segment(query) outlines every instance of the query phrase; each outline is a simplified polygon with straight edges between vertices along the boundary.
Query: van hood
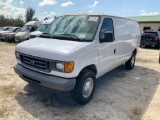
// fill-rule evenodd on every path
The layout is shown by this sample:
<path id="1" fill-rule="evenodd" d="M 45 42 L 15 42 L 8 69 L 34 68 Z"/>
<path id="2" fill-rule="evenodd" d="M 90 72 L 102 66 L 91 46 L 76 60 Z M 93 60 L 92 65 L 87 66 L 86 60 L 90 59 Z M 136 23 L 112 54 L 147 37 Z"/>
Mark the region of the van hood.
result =
<path id="1" fill-rule="evenodd" d="M 18 32 L 18 34 L 17 32 L 15 36 L 19 37 L 24 36 L 25 36 L 29 33 L 27 32 Z"/>
<path id="2" fill-rule="evenodd" d="M 35 32 L 31 32 L 30 35 L 40 36 L 43 32 L 39 31 L 33 31 Z"/>
<path id="3" fill-rule="evenodd" d="M 0 31 L 0 33 L 6 33 L 11 31 Z"/>
<path id="4" fill-rule="evenodd" d="M 23 42 L 18 44 L 16 47 L 16 51 L 26 54 L 39 57 L 44 58 L 55 60 L 59 60 L 61 61 L 65 60 L 65 58 L 69 53 L 74 51 L 76 49 L 85 44 L 85 42 L 72 41 L 60 40 L 56 39 L 42 38 L 34 38 L 34 39 L 26 41 Z"/>

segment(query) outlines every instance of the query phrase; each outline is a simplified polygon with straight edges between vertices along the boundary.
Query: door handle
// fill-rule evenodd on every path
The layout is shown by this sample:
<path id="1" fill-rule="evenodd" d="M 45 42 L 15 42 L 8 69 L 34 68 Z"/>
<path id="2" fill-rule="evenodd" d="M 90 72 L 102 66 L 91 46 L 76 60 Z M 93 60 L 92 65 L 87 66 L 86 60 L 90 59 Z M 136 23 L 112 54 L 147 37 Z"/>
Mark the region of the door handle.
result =
<path id="1" fill-rule="evenodd" d="M 116 49 L 114 49 L 114 55 L 116 53 Z"/>

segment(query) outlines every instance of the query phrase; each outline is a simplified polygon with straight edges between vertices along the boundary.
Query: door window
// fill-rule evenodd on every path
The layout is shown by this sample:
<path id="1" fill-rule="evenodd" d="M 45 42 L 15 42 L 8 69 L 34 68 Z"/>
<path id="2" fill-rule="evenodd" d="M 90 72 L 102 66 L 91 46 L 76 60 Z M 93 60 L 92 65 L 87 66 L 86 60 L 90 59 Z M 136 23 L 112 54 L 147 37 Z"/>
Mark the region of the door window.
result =
<path id="1" fill-rule="evenodd" d="M 100 40 L 104 40 L 105 38 L 105 33 L 112 33 L 114 37 L 114 33 L 113 22 L 111 18 L 105 18 L 103 21 L 102 25 L 100 30 L 99 37 Z"/>
<path id="2" fill-rule="evenodd" d="M 148 30 L 152 29 L 150 28 L 152 27 L 145 27 L 144 26 L 143 31 Z"/>

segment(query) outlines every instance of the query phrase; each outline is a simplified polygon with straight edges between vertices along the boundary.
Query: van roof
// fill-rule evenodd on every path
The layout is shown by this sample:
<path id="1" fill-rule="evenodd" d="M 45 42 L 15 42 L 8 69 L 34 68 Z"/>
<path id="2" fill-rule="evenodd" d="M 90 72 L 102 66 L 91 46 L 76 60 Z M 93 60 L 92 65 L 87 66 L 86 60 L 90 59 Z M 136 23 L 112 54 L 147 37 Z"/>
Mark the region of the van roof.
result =
<path id="1" fill-rule="evenodd" d="M 46 20 L 41 24 L 49 24 L 55 19 L 48 19 L 50 20 Z"/>
<path id="2" fill-rule="evenodd" d="M 84 13 L 80 14 L 73 14 L 63 15 L 66 16 L 74 16 L 83 15 L 96 16 L 104 16 L 113 17 L 125 19 L 137 22 L 137 21 L 131 19 L 118 16 L 109 15 L 105 14 L 87 14 L 89 13 L 85 14 L 87 13 Z"/>
<path id="3" fill-rule="evenodd" d="M 30 21 L 28 22 L 24 25 L 29 25 L 38 24 L 36 23 L 40 24 L 42 22 L 38 21 Z"/>

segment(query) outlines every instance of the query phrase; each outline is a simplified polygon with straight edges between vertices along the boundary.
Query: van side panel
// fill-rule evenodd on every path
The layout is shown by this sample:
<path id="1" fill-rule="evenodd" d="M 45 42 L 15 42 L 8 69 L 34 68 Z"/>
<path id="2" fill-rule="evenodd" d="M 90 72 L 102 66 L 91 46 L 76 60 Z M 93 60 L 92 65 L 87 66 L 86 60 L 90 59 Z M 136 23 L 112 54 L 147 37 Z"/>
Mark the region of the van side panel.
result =
<path id="1" fill-rule="evenodd" d="M 140 40 L 140 32 L 138 23 L 134 21 L 126 19 L 113 17 L 114 27 L 115 37 L 115 41 L 117 44 L 116 49 L 115 60 L 115 64 L 119 65 L 120 64 L 124 63 L 124 62 L 128 61 L 128 60 L 131 56 L 133 51 L 139 46 Z"/>
<path id="2" fill-rule="evenodd" d="M 97 40 L 95 40 L 92 42 L 84 43 L 86 44 L 82 46 L 84 47 L 76 48 L 76 50 L 74 52 L 67 55 L 65 61 L 72 61 L 74 60 L 75 65 L 75 69 L 73 70 L 74 71 L 68 74 L 66 72 L 66 78 L 73 78 L 78 76 L 82 69 L 90 65 L 95 65 L 98 72 L 98 47 Z"/>

